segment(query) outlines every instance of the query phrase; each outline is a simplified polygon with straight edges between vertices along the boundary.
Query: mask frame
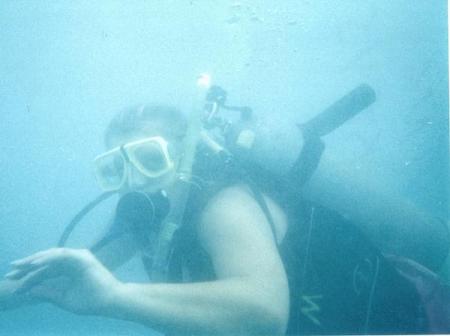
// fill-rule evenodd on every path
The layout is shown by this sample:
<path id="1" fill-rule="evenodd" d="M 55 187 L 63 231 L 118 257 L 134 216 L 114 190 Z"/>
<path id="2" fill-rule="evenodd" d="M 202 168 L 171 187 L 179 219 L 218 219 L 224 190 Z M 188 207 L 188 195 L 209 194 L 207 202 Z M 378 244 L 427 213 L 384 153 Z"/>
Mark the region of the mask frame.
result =
<path id="1" fill-rule="evenodd" d="M 130 142 L 114 148 L 94 158 L 94 168 L 97 181 L 101 188 L 106 191 L 116 191 L 121 189 L 125 183 L 128 177 L 129 164 L 133 165 L 141 174 L 148 178 L 152 179 L 159 178 L 174 170 L 175 164 L 169 152 L 168 143 L 165 139 L 159 136 L 154 136 Z M 144 164 L 144 160 L 140 157 L 139 150 L 145 148 L 155 150 L 156 154 L 161 155 L 158 159 L 161 166 L 160 168 L 150 169 L 149 166 Z M 105 173 L 108 169 L 112 178 L 118 177 L 116 182 L 108 178 Z"/>

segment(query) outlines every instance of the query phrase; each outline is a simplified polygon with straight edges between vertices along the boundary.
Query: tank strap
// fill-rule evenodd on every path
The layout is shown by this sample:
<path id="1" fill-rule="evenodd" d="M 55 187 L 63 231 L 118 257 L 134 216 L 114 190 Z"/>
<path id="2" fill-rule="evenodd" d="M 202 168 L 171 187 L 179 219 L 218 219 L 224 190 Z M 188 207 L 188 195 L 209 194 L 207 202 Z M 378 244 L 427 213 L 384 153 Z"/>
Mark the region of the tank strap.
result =
<path id="1" fill-rule="evenodd" d="M 271 213 L 264 198 L 263 194 L 256 184 L 253 181 L 249 180 L 247 182 L 252 192 L 256 202 L 257 202 L 266 217 L 267 220 L 270 226 L 274 239 L 275 242 L 277 242 L 276 232 L 275 228 L 275 224 Z"/>

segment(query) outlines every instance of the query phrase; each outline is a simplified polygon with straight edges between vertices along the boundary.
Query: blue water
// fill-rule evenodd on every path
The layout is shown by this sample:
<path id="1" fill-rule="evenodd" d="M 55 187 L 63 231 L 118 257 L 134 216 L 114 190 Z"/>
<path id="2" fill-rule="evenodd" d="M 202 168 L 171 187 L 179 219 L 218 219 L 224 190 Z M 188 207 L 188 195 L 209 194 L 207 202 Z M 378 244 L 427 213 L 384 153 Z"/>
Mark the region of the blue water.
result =
<path id="1" fill-rule="evenodd" d="M 201 72 L 211 73 L 214 82 L 227 88 L 231 103 L 252 106 L 270 143 L 279 146 L 271 168 L 280 170 L 291 162 L 294 155 L 284 149 L 297 146 L 295 123 L 306 122 L 340 97 L 361 83 L 369 83 L 377 93 L 377 102 L 339 129 L 324 138 L 327 148 L 319 172 L 331 166 L 348 178 L 360 181 L 362 186 L 375 186 L 385 193 L 408 201 L 428 213 L 448 220 L 448 85 L 447 2 L 443 0 L 425 1 L 396 0 L 340 1 L 322 1 L 292 0 L 280 2 L 258 1 L 128 1 L 7 1 L 0 1 L 0 188 L 0 275 L 8 271 L 10 261 L 55 245 L 66 223 L 77 210 L 99 193 L 93 174 L 91 159 L 103 151 L 103 131 L 112 115 L 124 106 L 151 101 L 168 102 L 188 111 L 195 89 L 195 78 Z M 50 306 L 38 306 L 0 313 L 0 335 L 148 335 L 148 329 L 132 323 L 74 316 Z M 72 242 L 72 246 L 85 246 L 104 232 L 112 204 L 107 204 L 96 211 L 79 229 Z M 145 276 L 138 262 L 134 261 L 118 273 L 124 281 L 143 280 Z"/>

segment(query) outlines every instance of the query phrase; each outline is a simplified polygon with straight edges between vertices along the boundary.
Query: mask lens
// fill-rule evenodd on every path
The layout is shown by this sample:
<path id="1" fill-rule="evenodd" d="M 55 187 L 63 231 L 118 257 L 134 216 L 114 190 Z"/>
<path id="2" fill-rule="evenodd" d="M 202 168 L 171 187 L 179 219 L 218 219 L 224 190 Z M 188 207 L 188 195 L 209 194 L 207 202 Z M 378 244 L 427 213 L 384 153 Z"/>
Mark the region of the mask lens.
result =
<path id="1" fill-rule="evenodd" d="M 125 172 L 125 162 L 123 158 L 119 153 L 113 154 L 100 157 L 95 160 L 97 177 L 101 186 L 105 189 L 109 190 L 116 189 L 120 187 L 123 181 Z"/>
<path id="2" fill-rule="evenodd" d="M 157 174 L 167 169 L 168 165 L 166 158 L 159 145 L 154 143 L 146 143 L 138 147 L 133 150 L 133 154 L 134 158 L 139 165 L 141 169 L 142 169 L 151 175 Z"/>

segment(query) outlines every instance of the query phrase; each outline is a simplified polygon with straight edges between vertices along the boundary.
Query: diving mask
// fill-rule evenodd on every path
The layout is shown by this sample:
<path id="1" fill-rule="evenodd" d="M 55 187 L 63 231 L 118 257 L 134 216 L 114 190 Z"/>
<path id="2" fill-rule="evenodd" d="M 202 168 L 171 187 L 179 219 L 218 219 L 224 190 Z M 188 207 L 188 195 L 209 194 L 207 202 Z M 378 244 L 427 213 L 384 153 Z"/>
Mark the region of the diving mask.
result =
<path id="1" fill-rule="evenodd" d="M 133 165 L 142 175 L 150 179 L 155 179 L 163 177 L 174 170 L 175 166 L 174 162 L 170 156 L 167 142 L 163 137 L 155 136 L 127 143 L 98 156 L 94 160 L 95 172 L 98 182 L 102 189 L 109 191 L 115 191 L 121 189 L 127 180 L 129 165 Z"/>

